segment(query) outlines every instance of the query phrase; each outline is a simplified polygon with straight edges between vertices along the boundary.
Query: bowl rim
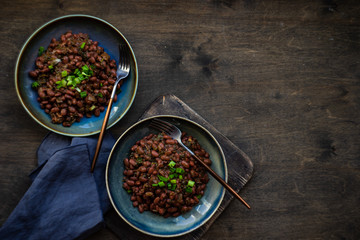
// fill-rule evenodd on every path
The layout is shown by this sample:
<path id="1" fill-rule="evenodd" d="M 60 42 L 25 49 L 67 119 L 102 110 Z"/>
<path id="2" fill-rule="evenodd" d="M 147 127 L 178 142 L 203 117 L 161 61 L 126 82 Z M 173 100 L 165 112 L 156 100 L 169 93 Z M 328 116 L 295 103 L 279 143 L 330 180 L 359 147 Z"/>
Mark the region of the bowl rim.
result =
<path id="1" fill-rule="evenodd" d="M 27 39 L 23 45 L 19 53 L 16 61 L 14 77 L 15 83 L 15 88 L 17 96 L 21 104 L 26 111 L 31 117 L 34 120 L 43 127 L 51 131 L 62 135 L 74 137 L 79 137 L 95 135 L 101 131 L 101 126 L 98 130 L 85 133 L 68 133 L 60 131 L 49 126 L 44 123 L 40 120 L 28 109 L 21 96 L 19 85 L 19 81 L 18 74 L 20 61 L 23 55 L 25 50 L 34 37 L 39 33 L 45 28 L 55 22 L 65 19 L 80 17 L 93 19 L 103 23 L 111 28 L 119 34 L 129 48 L 133 58 L 135 67 L 134 71 L 135 81 L 134 91 L 132 95 L 129 103 L 124 112 L 112 123 L 107 125 L 106 130 L 113 126 L 124 117 L 131 107 L 134 101 L 136 94 L 138 86 L 138 66 L 135 54 L 130 44 L 126 38 L 115 26 L 108 22 L 100 18 L 94 16 L 83 14 L 71 14 L 55 18 L 47 22 L 36 29 Z"/>
<path id="2" fill-rule="evenodd" d="M 202 223 L 195 227 L 183 232 L 174 234 L 170 234 L 166 235 L 153 233 L 148 232 L 134 225 L 129 221 L 120 213 L 115 204 L 112 198 L 110 190 L 108 178 L 109 172 L 109 168 L 110 162 L 116 147 L 121 139 L 130 131 L 142 123 L 150 120 L 156 118 L 173 118 L 182 120 L 190 123 L 195 125 L 205 132 L 209 136 L 210 136 L 217 146 L 223 159 L 224 168 L 224 172 L 225 182 L 228 182 L 228 171 L 227 166 L 226 159 L 225 155 L 221 146 L 214 136 L 204 127 L 198 123 L 194 121 L 181 116 L 173 115 L 153 115 L 155 116 L 148 117 L 140 120 L 132 125 L 125 131 L 121 135 L 114 144 L 109 154 L 106 166 L 105 175 L 105 180 L 108 196 L 112 205 L 114 209 L 117 213 L 124 221 L 135 229 L 145 234 L 157 237 L 161 237 L 165 238 L 176 237 L 184 235 L 189 233 L 199 228 L 204 225 L 207 221 L 211 219 L 212 217 L 217 211 L 223 201 L 225 194 L 225 188 L 221 186 L 221 197 L 217 205 L 212 213 L 205 219 L 204 219 Z"/>

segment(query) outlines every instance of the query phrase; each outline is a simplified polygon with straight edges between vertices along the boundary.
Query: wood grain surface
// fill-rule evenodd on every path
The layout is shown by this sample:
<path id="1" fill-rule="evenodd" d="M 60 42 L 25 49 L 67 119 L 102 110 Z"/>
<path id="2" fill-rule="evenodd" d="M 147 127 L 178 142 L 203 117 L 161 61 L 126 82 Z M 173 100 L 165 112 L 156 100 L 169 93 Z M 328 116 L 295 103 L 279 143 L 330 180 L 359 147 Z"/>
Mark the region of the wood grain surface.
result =
<path id="1" fill-rule="evenodd" d="M 0 102 L 2 109 L 0 113 L 0 195 L 0 225 L 6 220 L 30 185 L 28 175 L 36 164 L 36 150 L 47 131 L 28 116 L 17 98 L 14 85 L 14 70 L 17 57 L 22 46 L 30 35 L 40 26 L 56 17 L 72 14 L 86 14 L 102 18 L 117 27 L 126 37 L 133 47 L 139 65 L 139 86 L 136 98 L 129 112 L 111 131 L 117 137 L 140 117 L 151 102 L 161 95 L 173 94 L 181 99 L 249 156 L 254 164 L 254 173 L 250 182 L 242 189 L 241 194 L 253 206 L 249 212 L 240 202 L 232 201 L 201 239 L 360 239 L 360 125 L 360 2 L 356 0 L 291 1 L 229 0 L 172 0 L 101 1 L 97 0 L 52 0 L 46 1 L 2 0 L 0 11 L 0 70 Z M 119 238 L 110 231 L 105 229 L 88 238 L 92 240 Z"/>

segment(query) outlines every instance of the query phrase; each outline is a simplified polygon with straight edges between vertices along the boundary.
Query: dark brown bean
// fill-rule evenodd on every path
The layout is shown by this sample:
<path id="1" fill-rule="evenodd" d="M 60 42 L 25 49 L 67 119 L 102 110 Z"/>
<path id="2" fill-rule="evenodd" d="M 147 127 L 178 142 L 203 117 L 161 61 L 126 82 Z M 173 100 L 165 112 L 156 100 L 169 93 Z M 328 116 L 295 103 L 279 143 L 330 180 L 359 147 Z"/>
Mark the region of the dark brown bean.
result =
<path id="1" fill-rule="evenodd" d="M 30 77 L 35 78 L 39 75 L 38 74 L 36 71 L 30 71 L 29 73 Z"/>
<path id="2" fill-rule="evenodd" d="M 159 153 L 154 150 L 153 151 L 152 149 L 151 154 L 153 157 L 158 157 L 159 155 Z"/>
<path id="3" fill-rule="evenodd" d="M 176 144 L 176 140 L 172 139 L 168 139 L 165 141 L 166 143 L 167 144 L 173 145 Z"/>
<path id="4" fill-rule="evenodd" d="M 51 113 L 55 113 L 60 111 L 61 110 L 57 107 L 53 107 L 50 111 Z"/>
<path id="5" fill-rule="evenodd" d="M 67 114 L 67 109 L 63 108 L 63 110 L 62 108 L 60 112 L 62 116 L 66 116 Z"/>
<path id="6" fill-rule="evenodd" d="M 129 161 L 130 165 L 135 166 L 137 165 L 137 163 L 134 159 L 130 159 Z"/>
<path id="7" fill-rule="evenodd" d="M 145 166 L 140 166 L 138 169 L 139 171 L 143 173 L 147 172 L 147 170 Z"/>
<path id="8" fill-rule="evenodd" d="M 206 165 L 211 165 L 212 163 L 212 161 L 208 158 L 206 158 L 202 161 L 204 161 L 204 163 L 208 164 Z"/>
<path id="9" fill-rule="evenodd" d="M 100 109 L 98 108 L 97 107 L 94 111 L 94 115 L 97 117 L 100 116 Z"/>
<path id="10" fill-rule="evenodd" d="M 185 161 L 181 161 L 181 165 L 185 168 L 189 168 L 189 163 Z"/>
<path id="11" fill-rule="evenodd" d="M 126 183 L 130 186 L 134 186 L 135 184 L 136 183 L 132 180 L 127 180 Z"/>
<path id="12" fill-rule="evenodd" d="M 69 112 L 73 113 L 77 111 L 76 110 L 74 107 L 70 106 L 68 108 Z"/>

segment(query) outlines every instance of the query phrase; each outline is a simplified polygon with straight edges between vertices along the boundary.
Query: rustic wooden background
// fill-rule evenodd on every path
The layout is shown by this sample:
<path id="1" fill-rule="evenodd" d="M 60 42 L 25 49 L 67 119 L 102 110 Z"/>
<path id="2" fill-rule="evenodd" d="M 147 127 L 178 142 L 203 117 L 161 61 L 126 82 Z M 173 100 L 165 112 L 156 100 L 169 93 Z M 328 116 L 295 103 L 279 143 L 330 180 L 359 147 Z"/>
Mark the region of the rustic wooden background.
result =
<path id="1" fill-rule="evenodd" d="M 79 1 L 61 0 L 40 1 L 12 0 L 2 0 L 0 11 L 0 83 L 0 136 L 0 225 L 4 222 L 30 185 L 28 174 L 35 166 L 35 152 L 47 131 L 29 117 L 17 99 L 14 84 L 14 69 L 17 56 L 26 39 L 40 26 L 56 17 L 71 14 L 87 14 L 102 18 L 117 27 L 129 40 L 135 52 L 139 68 L 139 86 L 137 96 L 130 111 L 111 131 L 117 137 L 139 118 L 150 103 L 162 94 L 174 94 L 191 107 L 247 154 L 254 162 L 254 176 L 240 193 L 253 208 L 249 211 L 239 202 L 233 201 L 202 238 L 205 239 L 360 239 L 360 55 L 360 2 L 356 0 L 292 1 L 229 0 L 117 1 L 83 0 Z M 89 240 L 106 239 L 118 239 L 116 235 L 105 229 L 91 236 Z"/>

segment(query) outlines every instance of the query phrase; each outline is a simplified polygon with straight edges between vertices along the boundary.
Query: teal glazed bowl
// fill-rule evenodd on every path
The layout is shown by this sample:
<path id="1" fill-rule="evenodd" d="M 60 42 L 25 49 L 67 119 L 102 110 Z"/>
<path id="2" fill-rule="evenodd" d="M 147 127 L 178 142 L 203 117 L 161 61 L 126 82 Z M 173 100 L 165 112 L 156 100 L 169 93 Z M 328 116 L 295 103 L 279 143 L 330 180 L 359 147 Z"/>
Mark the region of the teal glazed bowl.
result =
<path id="1" fill-rule="evenodd" d="M 124 159 L 129 156 L 130 149 L 137 141 L 151 133 L 160 133 L 149 127 L 151 120 L 156 117 L 174 124 L 182 131 L 196 138 L 200 144 L 210 155 L 212 162 L 211 168 L 221 177 L 226 181 L 228 176 L 226 163 L 224 155 L 220 145 L 210 132 L 200 125 L 190 120 L 176 116 L 164 115 L 156 116 L 139 121 L 132 126 L 121 135 L 115 144 L 109 156 L 106 169 L 106 184 L 109 197 L 114 208 L 120 217 L 131 226 L 141 232 L 152 236 L 161 237 L 171 237 L 180 236 L 190 232 L 198 228 L 208 221 L 216 211 L 220 205 L 224 197 L 225 189 L 209 174 L 210 181 L 208 183 L 205 192 L 198 205 L 194 206 L 192 210 L 180 216 L 165 218 L 149 211 L 140 213 L 137 208 L 133 207 L 130 197 L 126 190 L 122 188 L 123 183 Z"/>
<path id="2" fill-rule="evenodd" d="M 100 132 L 106 110 L 101 113 L 99 117 L 82 118 L 80 122 L 76 122 L 70 127 L 65 127 L 60 124 L 53 124 L 49 115 L 44 112 L 37 100 L 37 92 L 32 89 L 31 85 L 33 81 L 29 76 L 29 72 L 35 69 L 35 61 L 40 47 L 47 48 L 52 38 L 59 39 L 62 34 L 69 30 L 75 33 L 87 33 L 92 40 L 98 41 L 100 46 L 118 63 L 119 56 L 118 45 L 123 44 L 127 46 L 131 57 L 131 69 L 128 77 L 125 79 L 118 97 L 117 101 L 113 103 L 112 110 L 109 119 L 107 128 L 111 127 L 119 121 L 129 110 L 134 100 L 136 94 L 138 83 L 138 68 L 136 59 L 132 48 L 127 40 L 119 30 L 109 23 L 99 18 L 86 15 L 67 15 L 50 21 L 39 28 L 30 36 L 23 46 L 20 52 L 16 63 L 15 74 L 15 85 L 18 97 L 22 105 L 31 117 L 42 126 L 56 133 L 69 136 L 89 136 Z"/>

